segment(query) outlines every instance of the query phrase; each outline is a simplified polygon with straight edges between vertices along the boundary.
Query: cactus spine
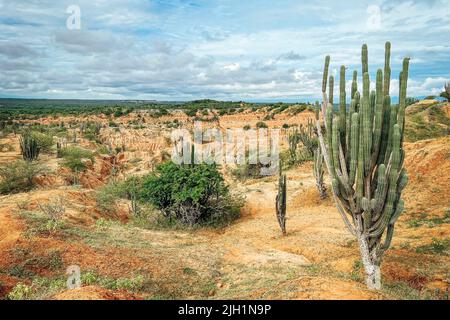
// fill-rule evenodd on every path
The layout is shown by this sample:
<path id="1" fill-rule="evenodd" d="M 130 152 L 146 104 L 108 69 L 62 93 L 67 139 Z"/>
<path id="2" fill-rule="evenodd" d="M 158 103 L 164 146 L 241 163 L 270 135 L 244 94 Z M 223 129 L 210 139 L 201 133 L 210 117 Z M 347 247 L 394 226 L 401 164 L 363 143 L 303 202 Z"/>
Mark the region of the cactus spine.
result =
<path id="1" fill-rule="evenodd" d="M 20 138 L 20 143 L 21 153 L 24 160 L 29 161 L 33 161 L 37 160 L 40 152 L 40 147 L 39 147 L 36 139 L 29 133 L 24 133 Z"/>
<path id="2" fill-rule="evenodd" d="M 276 213 L 277 219 L 281 229 L 283 236 L 286 235 L 286 188 L 287 184 L 286 179 L 286 175 L 282 173 L 282 166 L 280 162 L 279 167 L 279 176 L 278 193 L 276 197 Z"/>
<path id="3" fill-rule="evenodd" d="M 370 80 L 368 70 L 368 49 L 366 44 L 362 48 L 362 71 L 363 83 L 362 96 L 357 90 L 357 73 L 354 71 L 350 106 L 347 115 L 345 96 L 345 67 L 341 67 L 340 106 L 339 113 L 334 114 L 325 93 L 322 110 L 325 121 L 324 127 L 319 119 L 316 123 L 320 146 L 332 183 L 335 203 L 349 231 L 357 237 L 366 274 L 367 284 L 370 289 L 381 289 L 380 268 L 383 255 L 390 245 L 393 236 L 394 226 L 405 205 L 400 195 L 407 183 L 407 172 L 403 167 L 404 151 L 402 147 L 409 62 L 409 58 L 405 58 L 400 76 L 399 105 L 391 105 L 389 86 L 391 74 L 390 63 L 390 52 L 391 46 L 389 41 L 386 45 L 384 72 L 380 68 L 376 74 L 376 90 L 370 93 Z M 327 75 L 330 60 L 327 55 L 324 71 Z M 325 92 L 326 84 L 321 89 Z"/>

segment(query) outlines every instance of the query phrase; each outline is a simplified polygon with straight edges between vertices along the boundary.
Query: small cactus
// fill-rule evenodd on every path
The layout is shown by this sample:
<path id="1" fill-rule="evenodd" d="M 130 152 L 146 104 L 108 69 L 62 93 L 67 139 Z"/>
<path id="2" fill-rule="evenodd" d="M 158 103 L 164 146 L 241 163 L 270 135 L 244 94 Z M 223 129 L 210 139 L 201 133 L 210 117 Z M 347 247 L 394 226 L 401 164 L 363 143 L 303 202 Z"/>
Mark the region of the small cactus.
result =
<path id="1" fill-rule="evenodd" d="M 277 219 L 281 229 L 283 236 L 286 235 L 286 188 L 287 184 L 286 179 L 286 175 L 282 173 L 281 163 L 278 165 L 280 166 L 279 171 L 280 172 L 279 176 L 278 193 L 276 197 L 276 213 Z"/>
<path id="2" fill-rule="evenodd" d="M 20 143 L 21 153 L 24 160 L 29 161 L 33 161 L 37 160 L 40 152 L 40 147 L 39 147 L 36 139 L 29 133 L 24 133 L 20 138 Z"/>
<path id="3" fill-rule="evenodd" d="M 313 158 L 315 150 L 317 148 L 317 144 L 318 144 L 316 135 L 314 131 L 314 129 L 313 120 L 308 118 L 308 121 L 306 127 L 302 125 L 300 127 L 299 136 L 299 140 L 304 146 L 308 152 L 309 156 Z"/>
<path id="4" fill-rule="evenodd" d="M 56 143 L 57 151 L 57 158 L 62 158 L 62 147 L 60 142 L 58 142 Z"/>
<path id="5" fill-rule="evenodd" d="M 298 144 L 300 141 L 299 133 L 297 127 L 293 132 L 288 135 L 289 148 L 290 162 L 293 164 L 297 163 L 297 150 Z"/>

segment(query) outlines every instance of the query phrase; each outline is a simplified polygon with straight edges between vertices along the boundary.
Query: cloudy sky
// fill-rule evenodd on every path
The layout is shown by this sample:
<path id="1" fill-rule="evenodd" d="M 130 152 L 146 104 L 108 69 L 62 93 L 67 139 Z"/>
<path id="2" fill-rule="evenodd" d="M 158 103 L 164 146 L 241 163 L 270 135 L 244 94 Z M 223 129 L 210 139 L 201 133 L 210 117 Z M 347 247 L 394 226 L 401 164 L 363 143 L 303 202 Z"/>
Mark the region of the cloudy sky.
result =
<path id="1" fill-rule="evenodd" d="M 446 81 L 450 81 L 450 0 L 407 1 L 359 0 L 344 1 L 258 0 L 64 0 L 0 0 L 0 97 L 188 100 L 204 98 L 227 100 L 267 101 L 297 101 L 314 100 L 320 96 L 321 72 L 324 56 L 329 53 L 332 58 L 332 69 L 335 73 L 341 64 L 348 66 L 348 79 L 353 69 L 360 70 L 360 48 L 363 43 L 368 43 L 370 69 L 373 74 L 383 65 L 385 40 L 392 41 L 393 97 L 397 91 L 397 79 L 402 57 L 411 56 L 409 96 L 420 96 L 438 94 Z M 77 7 L 81 18 L 77 19 Z"/>

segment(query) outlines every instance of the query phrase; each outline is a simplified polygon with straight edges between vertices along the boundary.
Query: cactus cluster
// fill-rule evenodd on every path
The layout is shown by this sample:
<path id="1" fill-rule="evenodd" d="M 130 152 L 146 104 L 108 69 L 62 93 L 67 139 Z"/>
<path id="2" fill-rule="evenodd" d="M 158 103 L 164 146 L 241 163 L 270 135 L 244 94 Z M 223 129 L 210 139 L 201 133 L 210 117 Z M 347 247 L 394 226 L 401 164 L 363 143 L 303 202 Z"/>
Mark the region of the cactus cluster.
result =
<path id="1" fill-rule="evenodd" d="M 317 137 L 315 133 L 313 121 L 312 119 L 308 118 L 308 121 L 306 127 L 302 125 L 300 125 L 299 138 L 300 141 L 306 149 L 308 153 L 311 158 L 314 156 L 315 149 L 317 148 Z"/>
<path id="2" fill-rule="evenodd" d="M 440 95 L 440 97 L 447 99 L 448 102 L 450 102 L 450 82 L 446 84 L 444 84 L 444 90 Z"/>
<path id="3" fill-rule="evenodd" d="M 358 92 L 357 72 L 353 72 L 353 77 L 349 109 L 346 104 L 345 67 L 340 67 L 340 78 L 339 111 L 335 113 L 326 93 L 327 80 L 330 57 L 326 56 L 323 78 L 322 92 L 323 96 L 322 113 L 324 120 L 324 127 L 320 121 L 316 121 L 321 150 L 332 182 L 332 189 L 337 208 L 350 232 L 357 237 L 366 274 L 368 288 L 373 289 L 381 288 L 380 275 L 380 265 L 384 252 L 389 248 L 393 235 L 395 223 L 402 212 L 404 205 L 401 194 L 409 179 L 403 165 L 404 158 L 403 139 L 409 62 L 409 58 L 403 59 L 403 68 L 400 74 L 399 97 L 399 105 L 391 105 L 390 90 L 391 69 L 390 64 L 390 54 L 391 44 L 387 42 L 385 48 L 385 59 L 384 70 L 379 69 L 376 74 L 376 90 L 370 92 L 370 80 L 368 68 L 368 52 L 367 45 L 362 46 L 362 74 L 363 82 L 362 93 Z"/>
<path id="4" fill-rule="evenodd" d="M 38 159 L 40 151 L 40 148 L 36 139 L 29 133 L 24 133 L 20 138 L 20 147 L 22 156 L 24 160 L 29 161 L 34 161 Z"/>
<path id="5" fill-rule="evenodd" d="M 282 173 L 282 166 L 280 163 L 279 168 L 279 174 L 278 193 L 276 197 L 276 213 L 277 219 L 281 229 L 283 235 L 286 235 L 286 190 L 287 184 L 286 175 Z"/>

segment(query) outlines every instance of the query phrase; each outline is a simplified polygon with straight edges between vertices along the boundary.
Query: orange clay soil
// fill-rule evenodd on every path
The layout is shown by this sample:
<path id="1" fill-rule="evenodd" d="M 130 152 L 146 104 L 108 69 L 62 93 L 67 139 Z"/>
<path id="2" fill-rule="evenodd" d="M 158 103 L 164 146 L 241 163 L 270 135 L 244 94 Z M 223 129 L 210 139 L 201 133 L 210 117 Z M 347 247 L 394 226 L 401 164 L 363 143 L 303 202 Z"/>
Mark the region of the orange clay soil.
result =
<path id="1" fill-rule="evenodd" d="M 120 204 L 117 213 L 107 217 L 98 210 L 93 189 L 105 183 L 109 175 L 111 160 L 98 155 L 95 164 L 88 169 L 89 176 L 83 188 L 74 188 L 63 182 L 52 186 L 51 180 L 31 192 L 0 197 L 0 295 L 4 296 L 19 282 L 31 284 L 33 277 L 64 277 L 66 267 L 73 264 L 80 265 L 82 273 L 89 271 L 109 279 L 131 278 L 141 275 L 145 279 L 143 287 L 134 292 L 107 289 L 99 284 L 87 285 L 75 290 L 61 290 L 45 298 L 62 299 L 140 299 L 144 298 L 275 299 L 374 299 L 407 298 L 404 294 L 386 290 L 379 293 L 371 292 L 365 288 L 357 244 L 346 230 L 331 200 L 319 200 L 310 162 L 287 171 L 288 181 L 287 237 L 282 237 L 276 221 L 274 203 L 277 187 L 277 176 L 237 183 L 227 175 L 227 181 L 231 181 L 231 189 L 247 196 L 241 218 L 230 226 L 219 230 L 203 229 L 194 231 L 178 230 L 149 230 L 127 225 L 129 218 L 128 203 Z M 446 291 L 449 285 L 450 258 L 443 254 L 424 253 L 417 249 L 432 242 L 433 238 L 441 240 L 449 239 L 450 228 L 447 222 L 430 226 L 425 223 L 411 226 L 411 221 L 419 219 L 443 218 L 450 205 L 450 137 L 407 144 L 405 165 L 411 179 L 404 193 L 406 210 L 398 222 L 391 250 L 387 253 L 381 270 L 386 288 L 401 283 L 419 292 Z M 50 232 L 39 230 L 23 212 L 39 212 L 38 205 L 62 196 L 66 207 L 64 223 L 71 228 Z M 264 115 L 221 116 L 221 127 L 240 127 Z M 130 157 L 122 155 L 118 162 L 122 164 L 119 177 L 132 173 L 147 173 L 151 168 L 142 164 L 129 164 Z M 157 140 L 161 149 L 170 150 L 170 145 L 163 138 L 141 134 L 145 146 Z M 52 252 L 59 252 L 63 264 L 55 267 L 46 263 Z M 266 123 L 279 126 L 289 120 L 289 116 L 281 114 Z M 17 151 L 0 155 L 0 161 L 4 163 L 20 156 Z M 313 114 L 306 112 L 296 116 L 295 121 L 304 121 Z M 27 272 L 18 275 L 10 272 L 17 265 Z M 98 224 L 98 218 L 113 219 L 112 223 Z M 123 129 L 123 137 L 133 135 L 133 129 Z M 148 160 L 155 156 L 155 151 L 149 151 L 144 158 Z M 113 139 L 107 128 L 102 134 L 107 139 Z M 161 134 L 167 134 L 167 130 L 161 127 Z M 88 149 L 90 142 L 82 141 Z"/>

